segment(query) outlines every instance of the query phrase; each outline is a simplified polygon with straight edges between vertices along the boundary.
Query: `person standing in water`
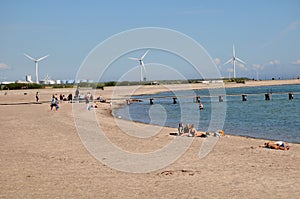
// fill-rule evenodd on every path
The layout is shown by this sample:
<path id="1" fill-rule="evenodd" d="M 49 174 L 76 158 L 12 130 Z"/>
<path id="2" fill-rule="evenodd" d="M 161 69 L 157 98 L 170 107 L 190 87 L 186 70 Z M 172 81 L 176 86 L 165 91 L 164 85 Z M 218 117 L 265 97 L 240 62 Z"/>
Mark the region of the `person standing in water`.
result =
<path id="1" fill-rule="evenodd" d="M 199 109 L 202 110 L 204 107 L 201 101 L 200 101 L 199 105 Z"/>

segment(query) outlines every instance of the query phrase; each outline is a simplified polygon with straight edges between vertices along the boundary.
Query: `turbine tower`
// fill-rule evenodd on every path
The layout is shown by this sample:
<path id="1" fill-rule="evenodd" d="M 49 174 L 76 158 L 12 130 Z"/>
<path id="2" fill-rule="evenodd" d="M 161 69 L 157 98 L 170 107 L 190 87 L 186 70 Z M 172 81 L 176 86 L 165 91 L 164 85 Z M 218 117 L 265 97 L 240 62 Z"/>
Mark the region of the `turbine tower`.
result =
<path id="1" fill-rule="evenodd" d="M 139 61 L 140 69 L 140 82 L 144 81 L 143 80 L 143 68 L 145 72 L 145 76 L 146 74 L 146 68 L 145 68 L 143 60 L 149 51 L 148 49 L 140 58 L 134 58 L 130 57 L 127 59 L 136 60 L 134 61 Z"/>
<path id="2" fill-rule="evenodd" d="M 38 76 L 38 62 L 42 61 L 44 59 L 50 55 L 47 55 L 38 59 L 35 59 L 28 55 L 24 53 L 25 56 L 31 60 L 35 62 L 36 77 L 36 83 L 38 84 L 39 83 Z"/>
<path id="3" fill-rule="evenodd" d="M 233 44 L 233 54 L 232 58 L 225 63 L 223 64 L 225 65 L 231 62 L 233 62 L 233 77 L 236 78 L 236 66 L 235 68 L 236 64 L 236 61 L 240 62 L 244 64 L 246 64 L 246 63 L 237 57 L 236 58 L 235 52 L 235 48 Z"/>

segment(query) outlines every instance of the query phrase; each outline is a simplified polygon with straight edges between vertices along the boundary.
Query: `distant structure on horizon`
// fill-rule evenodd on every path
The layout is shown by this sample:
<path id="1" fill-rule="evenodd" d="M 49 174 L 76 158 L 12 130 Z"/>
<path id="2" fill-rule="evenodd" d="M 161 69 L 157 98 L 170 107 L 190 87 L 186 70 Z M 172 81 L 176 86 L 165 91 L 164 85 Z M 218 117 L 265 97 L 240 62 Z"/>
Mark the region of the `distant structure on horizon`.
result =
<path id="1" fill-rule="evenodd" d="M 38 75 L 38 62 L 42 61 L 44 59 L 50 55 L 47 55 L 38 59 L 35 59 L 28 55 L 24 53 L 25 56 L 31 60 L 35 62 L 36 77 L 36 83 L 39 84 Z"/>
<path id="2" fill-rule="evenodd" d="M 31 75 L 26 75 L 26 79 L 25 77 L 26 81 L 27 82 L 32 83 Z"/>
<path id="3" fill-rule="evenodd" d="M 233 63 L 233 78 L 236 78 L 236 61 L 240 62 L 244 64 L 246 64 L 246 63 L 237 57 L 236 58 L 234 43 L 233 46 L 233 54 L 231 59 L 230 59 L 225 63 L 223 64 L 225 65 L 231 62 Z"/>
<path id="4" fill-rule="evenodd" d="M 130 57 L 127 59 L 136 60 L 134 61 L 139 61 L 140 69 L 140 82 L 145 81 L 146 81 L 146 68 L 145 68 L 143 60 L 149 51 L 148 49 L 140 58 L 134 58 Z M 144 78 L 143 75 L 143 69 L 144 71 Z"/>

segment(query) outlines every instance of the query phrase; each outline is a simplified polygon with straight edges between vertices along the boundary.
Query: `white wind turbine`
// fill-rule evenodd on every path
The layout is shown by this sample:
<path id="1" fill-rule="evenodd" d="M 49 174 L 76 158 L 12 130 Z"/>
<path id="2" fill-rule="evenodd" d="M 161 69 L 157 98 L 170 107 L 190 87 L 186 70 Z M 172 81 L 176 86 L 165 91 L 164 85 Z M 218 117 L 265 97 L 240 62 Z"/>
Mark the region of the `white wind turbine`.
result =
<path id="1" fill-rule="evenodd" d="M 232 58 L 225 63 L 223 64 L 225 65 L 231 62 L 233 62 L 233 77 L 236 78 L 236 69 L 235 64 L 236 66 L 236 61 L 240 62 L 244 64 L 246 64 L 246 63 L 237 57 L 236 58 L 235 52 L 235 48 L 233 44 L 233 54 Z"/>
<path id="2" fill-rule="evenodd" d="M 130 57 L 127 59 L 136 60 L 134 61 L 139 61 L 140 67 L 140 82 L 144 81 L 143 80 L 143 68 L 146 76 L 146 68 L 145 68 L 143 60 L 149 51 L 148 49 L 140 58 L 134 58 Z"/>
<path id="3" fill-rule="evenodd" d="M 28 55 L 24 53 L 25 56 L 31 60 L 35 62 L 36 76 L 36 83 L 38 84 L 39 83 L 38 76 L 38 62 L 42 61 L 44 59 L 50 55 L 47 55 L 38 59 L 35 59 Z"/>

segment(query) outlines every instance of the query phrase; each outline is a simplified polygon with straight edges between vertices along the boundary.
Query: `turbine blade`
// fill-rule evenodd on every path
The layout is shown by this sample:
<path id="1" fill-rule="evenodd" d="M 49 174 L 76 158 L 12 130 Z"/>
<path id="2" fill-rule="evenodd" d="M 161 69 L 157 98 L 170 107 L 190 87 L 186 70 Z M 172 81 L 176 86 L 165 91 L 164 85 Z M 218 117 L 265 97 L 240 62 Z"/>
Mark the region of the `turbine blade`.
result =
<path id="1" fill-rule="evenodd" d="M 233 61 L 232 57 L 231 59 L 230 59 L 226 62 L 223 64 L 225 65 Z"/>
<path id="2" fill-rule="evenodd" d="M 137 61 L 141 60 L 138 58 L 134 58 L 130 57 L 128 59 Z"/>
<path id="3" fill-rule="evenodd" d="M 25 53 L 24 54 L 25 56 L 31 60 L 35 62 L 36 61 L 38 61 Z"/>
<path id="4" fill-rule="evenodd" d="M 47 56 L 42 57 L 37 60 L 37 62 L 41 61 L 49 56 L 50 55 L 45 55 Z"/>
<path id="5" fill-rule="evenodd" d="M 149 51 L 148 49 L 141 58 L 141 60 L 143 60 L 145 56 L 146 56 Z"/>
<path id="6" fill-rule="evenodd" d="M 236 57 L 236 60 L 244 64 L 246 64 L 244 61 Z"/>

